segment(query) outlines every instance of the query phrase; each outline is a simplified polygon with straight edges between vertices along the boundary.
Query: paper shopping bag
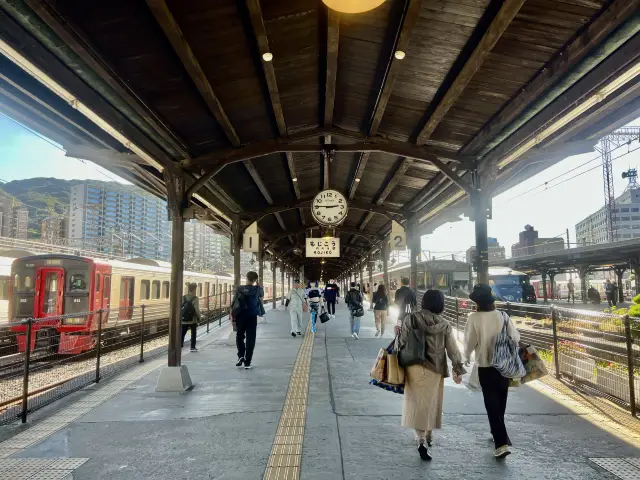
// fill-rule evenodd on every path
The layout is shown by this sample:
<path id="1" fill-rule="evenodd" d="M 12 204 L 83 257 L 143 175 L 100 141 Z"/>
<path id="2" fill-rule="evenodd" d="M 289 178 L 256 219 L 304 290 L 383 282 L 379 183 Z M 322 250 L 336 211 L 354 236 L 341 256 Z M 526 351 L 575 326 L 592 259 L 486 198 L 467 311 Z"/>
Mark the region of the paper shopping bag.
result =
<path id="1" fill-rule="evenodd" d="M 386 353 L 386 382 L 390 384 L 396 385 L 400 385 L 405 383 L 405 372 L 403 368 L 399 364 L 397 355 L 393 353 Z"/>
<path id="2" fill-rule="evenodd" d="M 387 352 L 385 348 L 380 348 L 380 349 L 373 366 L 370 372 L 370 376 L 374 379 L 381 382 L 385 381 L 386 366 Z"/>

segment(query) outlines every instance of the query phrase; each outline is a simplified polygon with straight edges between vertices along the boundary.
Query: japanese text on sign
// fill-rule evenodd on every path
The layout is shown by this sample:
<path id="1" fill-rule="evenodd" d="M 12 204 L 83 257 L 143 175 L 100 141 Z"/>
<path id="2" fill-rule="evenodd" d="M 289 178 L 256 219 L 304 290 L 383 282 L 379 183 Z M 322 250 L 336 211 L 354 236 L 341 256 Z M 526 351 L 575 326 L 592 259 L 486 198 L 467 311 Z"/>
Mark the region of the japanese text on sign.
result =
<path id="1" fill-rule="evenodd" d="M 340 239 L 331 237 L 332 238 L 306 238 L 306 257 L 316 258 L 329 257 L 340 257 Z"/>

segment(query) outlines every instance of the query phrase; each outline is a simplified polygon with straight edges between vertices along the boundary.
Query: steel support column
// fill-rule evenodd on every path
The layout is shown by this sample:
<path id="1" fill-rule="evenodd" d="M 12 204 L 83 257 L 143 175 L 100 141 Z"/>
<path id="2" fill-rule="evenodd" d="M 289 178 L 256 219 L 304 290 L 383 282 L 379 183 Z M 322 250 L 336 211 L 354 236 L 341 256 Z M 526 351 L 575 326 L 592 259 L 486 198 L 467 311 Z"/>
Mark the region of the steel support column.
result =
<path id="1" fill-rule="evenodd" d="M 556 287 L 555 280 L 556 272 L 552 270 L 548 270 L 548 274 L 550 282 L 551 298 L 552 300 L 556 298 Z"/>
<path id="2" fill-rule="evenodd" d="M 281 305 L 284 305 L 285 301 L 285 272 L 283 267 L 281 267 L 281 278 L 282 290 Z"/>
<path id="3" fill-rule="evenodd" d="M 473 218 L 475 225 L 476 249 L 476 259 L 477 283 L 489 284 L 488 271 L 488 241 L 487 220 L 491 215 L 490 201 L 483 192 L 478 189 L 470 196 L 472 204 Z"/>
<path id="4" fill-rule="evenodd" d="M 548 303 L 547 281 L 547 276 L 548 270 L 545 266 L 540 269 L 541 278 L 542 276 L 543 294 L 543 299 L 544 303 Z"/>
<path id="5" fill-rule="evenodd" d="M 264 273 L 264 242 L 261 235 L 259 242 L 258 261 L 258 269 L 259 281 L 263 287 L 265 282 Z"/>
<path id="6" fill-rule="evenodd" d="M 381 252 L 383 267 L 383 282 L 388 293 L 390 292 L 390 285 L 388 267 L 388 262 L 389 244 L 385 239 L 382 243 Z"/>
<path id="7" fill-rule="evenodd" d="M 587 292 L 586 277 L 589 272 L 589 266 L 578 266 L 578 271 L 580 279 L 580 284 L 582 300 L 582 303 L 588 303 Z"/>
<path id="8" fill-rule="evenodd" d="M 275 261 L 272 261 L 271 264 L 272 274 L 272 278 L 273 292 L 272 297 L 273 309 L 276 310 L 277 306 L 277 284 L 276 271 L 277 265 Z"/>
<path id="9" fill-rule="evenodd" d="M 417 268 L 418 258 L 420 254 L 420 237 L 418 231 L 418 226 L 417 221 L 411 220 L 408 225 L 407 232 L 408 245 L 410 253 L 410 288 L 415 292 L 417 289 Z"/>
<path id="10" fill-rule="evenodd" d="M 616 274 L 618 289 L 618 301 L 620 302 L 624 302 L 623 276 L 625 271 L 626 271 L 626 267 L 615 267 L 614 270 Z"/>
<path id="11" fill-rule="evenodd" d="M 628 262 L 629 264 L 629 268 L 634 271 L 635 281 L 635 294 L 638 295 L 640 294 L 640 259 L 637 257 L 631 257 Z"/>
<path id="12" fill-rule="evenodd" d="M 372 257 L 370 253 L 367 258 L 368 276 L 368 280 L 371 290 L 371 301 L 373 297 L 373 284 L 374 286 L 373 279 L 373 270 Z"/>

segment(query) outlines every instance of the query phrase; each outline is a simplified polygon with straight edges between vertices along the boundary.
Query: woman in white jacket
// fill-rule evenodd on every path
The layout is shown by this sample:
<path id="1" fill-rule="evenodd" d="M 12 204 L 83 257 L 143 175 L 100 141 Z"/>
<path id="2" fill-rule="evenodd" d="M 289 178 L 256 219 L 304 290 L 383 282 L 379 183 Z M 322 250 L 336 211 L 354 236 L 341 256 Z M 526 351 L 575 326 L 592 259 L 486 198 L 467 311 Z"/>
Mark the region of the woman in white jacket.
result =
<path id="1" fill-rule="evenodd" d="M 294 280 L 293 287 L 287 295 L 286 305 L 289 310 L 291 322 L 291 336 L 294 337 L 301 335 L 303 312 L 303 306 L 305 303 L 308 307 L 308 302 L 304 287 L 302 288 L 299 280 Z"/>
<path id="2" fill-rule="evenodd" d="M 489 285 L 483 284 L 477 284 L 469 298 L 477 304 L 477 311 L 468 316 L 465 332 L 465 357 L 468 361 L 475 350 L 475 360 L 478 366 L 478 374 L 487 413 L 495 446 L 494 457 L 503 458 L 510 454 L 511 442 L 507 433 L 504 419 L 507 402 L 509 379 L 502 376 L 498 370 L 493 367 L 493 352 L 496 341 L 506 321 L 509 335 L 517 343 L 521 337 L 507 315 L 495 309 L 495 297 Z"/>

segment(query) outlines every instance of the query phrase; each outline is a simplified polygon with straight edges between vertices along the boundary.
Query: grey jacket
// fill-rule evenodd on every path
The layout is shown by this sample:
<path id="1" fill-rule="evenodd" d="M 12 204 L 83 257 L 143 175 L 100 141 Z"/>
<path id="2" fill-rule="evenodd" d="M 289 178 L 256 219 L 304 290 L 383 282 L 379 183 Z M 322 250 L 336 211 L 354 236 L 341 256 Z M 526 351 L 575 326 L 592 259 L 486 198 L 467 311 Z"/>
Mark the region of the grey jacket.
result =
<path id="1" fill-rule="evenodd" d="M 445 378 L 449 376 L 449 371 L 446 356 L 451 360 L 454 371 L 459 375 L 465 374 L 462 357 L 458 349 L 456 340 L 451 326 L 447 320 L 426 310 L 423 310 L 407 316 L 403 321 L 398 338 L 397 348 L 400 348 L 406 344 L 409 332 L 413 329 L 419 329 L 425 333 L 426 345 L 426 360 L 424 367 L 436 373 L 442 374 Z"/>

